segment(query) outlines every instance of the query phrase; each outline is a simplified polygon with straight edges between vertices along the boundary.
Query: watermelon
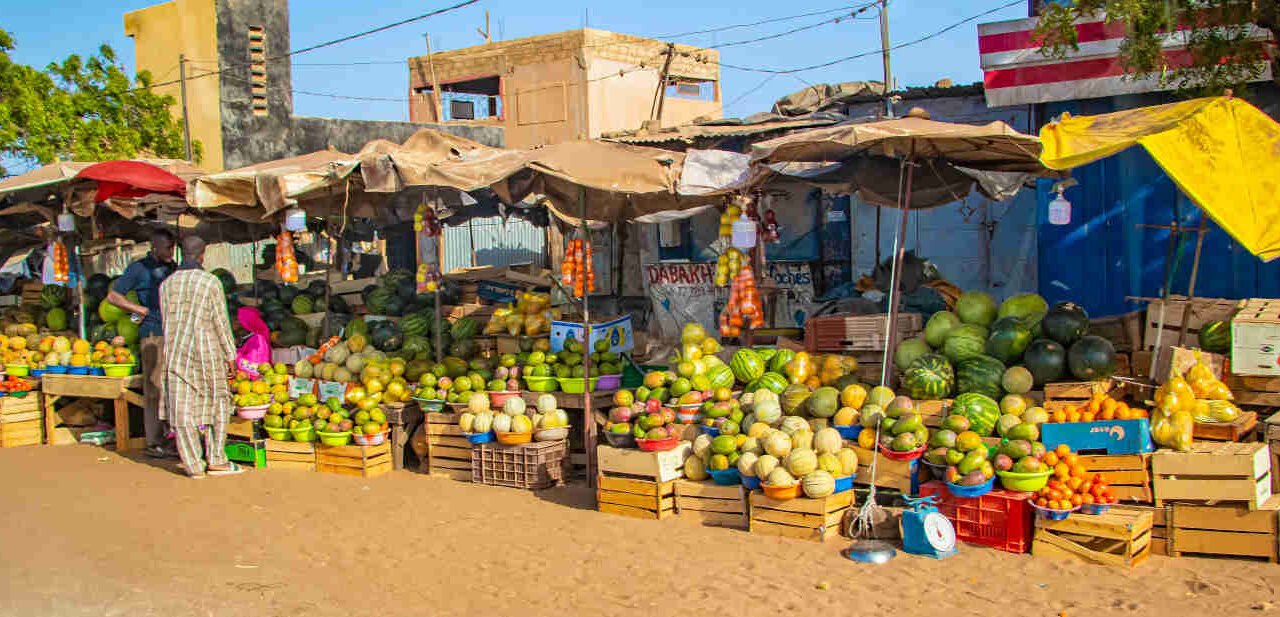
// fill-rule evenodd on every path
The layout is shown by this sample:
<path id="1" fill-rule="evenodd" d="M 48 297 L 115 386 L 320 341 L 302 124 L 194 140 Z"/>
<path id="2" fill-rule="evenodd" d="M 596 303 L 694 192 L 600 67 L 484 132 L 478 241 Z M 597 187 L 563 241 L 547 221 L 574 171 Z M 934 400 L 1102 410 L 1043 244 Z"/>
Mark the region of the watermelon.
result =
<path id="1" fill-rule="evenodd" d="M 787 349 L 779 349 L 770 361 L 767 370 L 775 373 L 782 374 L 784 366 L 793 359 L 795 355 L 794 351 Z"/>
<path id="2" fill-rule="evenodd" d="M 956 365 L 956 391 L 962 393 L 975 393 L 982 394 L 997 400 L 1003 396 L 1002 378 L 1006 368 L 1004 364 L 995 358 L 983 355 L 970 358 L 961 362 Z"/>
<path id="3" fill-rule="evenodd" d="M 1037 294 L 1028 293 L 1013 296 L 1005 300 L 1000 306 L 997 312 L 997 319 L 1009 317 L 1015 317 L 1029 328 L 1040 321 L 1046 314 L 1049 308 L 1045 299 Z"/>
<path id="4" fill-rule="evenodd" d="M 943 352 L 952 363 L 957 363 L 965 359 L 984 354 L 988 331 L 980 326 L 965 324 L 951 330 L 943 346 Z"/>
<path id="5" fill-rule="evenodd" d="M 379 315 L 387 313 L 388 304 L 396 298 L 395 294 L 390 290 L 384 287 L 378 287 L 368 294 L 365 303 L 370 313 Z"/>
<path id="6" fill-rule="evenodd" d="M 479 323 L 467 317 L 463 317 L 454 322 L 450 330 L 451 337 L 455 340 L 473 338 L 479 330 Z"/>
<path id="7" fill-rule="evenodd" d="M 45 316 L 45 324 L 50 330 L 59 331 L 67 329 L 68 325 L 68 318 L 66 310 L 60 307 L 56 307 L 50 309 Z"/>
<path id="8" fill-rule="evenodd" d="M 1015 363 L 1020 359 L 1032 340 L 1031 329 L 1017 317 L 1006 317 L 998 320 L 993 325 L 985 346 L 985 353 L 1007 364 Z"/>
<path id="9" fill-rule="evenodd" d="M 953 367 L 946 357 L 938 354 L 925 354 L 916 359 L 907 369 L 902 376 L 901 382 L 908 396 L 914 399 L 924 399 L 935 400 L 948 398 L 954 388 L 955 378 Z"/>
<path id="10" fill-rule="evenodd" d="M 778 349 L 773 347 L 757 347 L 752 349 L 766 366 L 767 366 L 775 354 L 777 353 Z"/>
<path id="11" fill-rule="evenodd" d="M 1214 320 L 1205 324 L 1201 329 L 1198 336 L 1199 345 L 1204 350 L 1214 353 L 1225 354 L 1230 352 L 1232 341 L 1231 337 L 1230 324 L 1222 320 Z"/>
<path id="12" fill-rule="evenodd" d="M 1049 339 L 1037 339 L 1030 344 L 1023 357 L 1023 364 L 1031 373 L 1037 386 L 1057 381 L 1067 374 L 1067 351 L 1061 344 Z"/>
<path id="13" fill-rule="evenodd" d="M 761 377 L 753 382 L 756 386 L 747 389 L 751 392 L 761 388 L 769 390 L 776 394 L 780 394 L 789 386 L 789 381 L 783 376 L 776 372 L 769 371 L 764 373 Z"/>
<path id="14" fill-rule="evenodd" d="M 989 436 L 992 432 L 1001 414 L 998 403 L 990 397 L 977 393 L 964 393 L 955 397 L 949 413 L 962 416 L 969 420 L 971 430 L 984 437 Z"/>
<path id="15" fill-rule="evenodd" d="M 431 318 L 420 313 L 407 316 L 400 321 L 400 325 L 403 331 L 406 336 L 425 336 L 430 332 Z"/>
<path id="16" fill-rule="evenodd" d="M 1067 355 L 1067 361 L 1071 374 L 1081 380 L 1099 380 L 1109 378 L 1114 374 L 1116 366 L 1116 359 L 1114 347 L 1107 339 L 1097 336 L 1090 335 L 1083 337 L 1072 345 Z"/>
<path id="17" fill-rule="evenodd" d="M 404 336 L 398 325 L 388 321 L 378 322 L 379 326 L 370 332 L 370 343 L 377 349 L 385 352 L 396 351 L 400 349 L 404 342 Z"/>
<path id="18" fill-rule="evenodd" d="M 934 314 L 928 321 L 925 327 L 925 339 L 928 344 L 935 349 L 941 348 L 951 330 L 961 325 L 960 319 L 953 313 L 949 311 L 941 311 Z"/>
<path id="19" fill-rule="evenodd" d="M 291 301 L 291 312 L 296 315 L 308 314 L 314 312 L 315 305 L 313 300 L 309 295 L 299 294 Z"/>
<path id="20" fill-rule="evenodd" d="M 711 388 L 732 388 L 735 381 L 735 376 L 733 372 L 729 367 L 723 365 L 719 365 L 706 370 L 706 376 L 710 383 Z"/>
<path id="21" fill-rule="evenodd" d="M 987 327 L 996 319 L 997 307 L 993 298 L 988 293 L 977 291 L 964 292 L 956 301 L 955 312 L 963 323 Z"/>
<path id="22" fill-rule="evenodd" d="M 754 351 L 743 348 L 734 353 L 729 364 L 734 376 L 739 382 L 748 383 L 761 377 L 765 371 L 764 363 Z"/>
<path id="23" fill-rule="evenodd" d="M 53 309 L 61 306 L 67 301 L 67 292 L 66 288 L 60 285 L 47 285 L 42 288 L 39 297 L 41 306 L 46 309 Z"/>
<path id="24" fill-rule="evenodd" d="M 905 339 L 899 343 L 895 351 L 894 362 L 895 367 L 900 371 L 904 371 L 911 366 L 914 361 L 920 357 L 931 352 L 931 350 L 927 342 L 919 338 Z"/>
<path id="25" fill-rule="evenodd" d="M 1087 312 L 1077 304 L 1070 302 L 1061 302 L 1054 305 L 1047 313 L 1041 322 L 1042 328 L 1045 336 L 1061 344 L 1065 347 L 1069 347 L 1086 334 L 1089 326 L 1089 318 Z"/>

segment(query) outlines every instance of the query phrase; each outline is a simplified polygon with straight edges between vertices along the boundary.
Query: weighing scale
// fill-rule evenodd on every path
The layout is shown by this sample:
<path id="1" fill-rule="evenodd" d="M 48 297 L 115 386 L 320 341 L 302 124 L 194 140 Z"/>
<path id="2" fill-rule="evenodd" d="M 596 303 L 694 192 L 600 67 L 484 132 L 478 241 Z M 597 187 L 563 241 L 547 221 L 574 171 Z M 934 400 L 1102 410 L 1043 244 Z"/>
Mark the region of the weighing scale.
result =
<path id="1" fill-rule="evenodd" d="M 903 542 L 903 549 L 906 553 L 940 559 L 956 554 L 956 535 L 953 525 L 935 507 L 936 495 L 918 498 L 904 497 L 909 509 L 903 512 L 901 519 Z"/>

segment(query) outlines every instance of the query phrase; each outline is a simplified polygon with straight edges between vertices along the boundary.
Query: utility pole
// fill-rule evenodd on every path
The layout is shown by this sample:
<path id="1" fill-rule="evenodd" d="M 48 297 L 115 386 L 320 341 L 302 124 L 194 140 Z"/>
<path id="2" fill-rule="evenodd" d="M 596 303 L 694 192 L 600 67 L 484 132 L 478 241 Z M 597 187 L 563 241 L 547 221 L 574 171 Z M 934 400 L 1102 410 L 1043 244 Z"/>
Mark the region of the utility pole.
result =
<path id="1" fill-rule="evenodd" d="M 889 27 L 887 10 L 888 0 L 880 0 L 879 12 L 883 70 L 885 109 L 888 118 L 894 117 L 893 103 L 889 93 L 893 90 L 890 57 L 890 46 Z"/>
<path id="2" fill-rule="evenodd" d="M 193 149 L 191 136 L 187 97 L 186 84 L 185 54 L 180 54 L 179 58 L 180 88 L 180 101 L 182 114 L 185 152 L 185 157 L 188 162 L 192 162 L 193 156 Z"/>
<path id="3" fill-rule="evenodd" d="M 436 111 L 436 122 L 445 122 L 440 87 L 435 69 L 429 33 L 424 33 L 428 58 L 429 69 L 431 74 L 433 99 Z"/>
<path id="4" fill-rule="evenodd" d="M 674 43 L 667 43 L 666 57 L 664 63 L 659 75 L 658 85 L 655 97 L 651 119 L 660 127 L 665 98 L 666 84 L 675 52 L 674 47 Z"/>
<path id="5" fill-rule="evenodd" d="M 477 31 L 485 40 L 486 45 L 491 43 L 490 24 L 490 14 L 487 9 L 485 12 L 485 26 L 483 30 L 477 29 Z"/>

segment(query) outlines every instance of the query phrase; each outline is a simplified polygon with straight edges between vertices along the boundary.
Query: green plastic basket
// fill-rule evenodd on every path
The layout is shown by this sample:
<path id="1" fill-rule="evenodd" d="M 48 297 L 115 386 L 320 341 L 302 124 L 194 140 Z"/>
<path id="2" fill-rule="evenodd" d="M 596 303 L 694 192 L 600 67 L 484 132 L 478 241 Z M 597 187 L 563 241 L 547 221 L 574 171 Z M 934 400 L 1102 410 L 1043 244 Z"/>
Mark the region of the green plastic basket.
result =
<path id="1" fill-rule="evenodd" d="M 248 464 L 252 465 L 256 468 L 263 468 L 266 464 L 265 448 L 258 448 L 255 444 L 246 442 L 228 442 L 225 446 L 226 455 L 228 459 L 235 462 Z"/>
<path id="2" fill-rule="evenodd" d="M 537 377 L 525 376 L 524 379 L 528 390 L 534 392 L 553 392 L 559 389 L 558 380 L 554 377 Z"/>

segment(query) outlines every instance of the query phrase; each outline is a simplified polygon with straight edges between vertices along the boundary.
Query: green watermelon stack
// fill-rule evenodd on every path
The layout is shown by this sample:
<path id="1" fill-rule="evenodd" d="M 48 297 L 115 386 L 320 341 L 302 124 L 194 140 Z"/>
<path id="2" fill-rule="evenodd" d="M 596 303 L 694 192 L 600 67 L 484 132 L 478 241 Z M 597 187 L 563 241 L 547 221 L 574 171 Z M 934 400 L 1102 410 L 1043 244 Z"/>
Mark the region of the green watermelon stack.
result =
<path id="1" fill-rule="evenodd" d="M 974 393 L 964 393 L 956 397 L 949 413 L 966 417 L 970 422 L 970 429 L 982 436 L 990 436 L 1001 414 L 999 406 L 995 400 L 982 394 Z"/>
<path id="2" fill-rule="evenodd" d="M 406 336 L 417 336 L 422 337 L 427 335 L 430 331 L 430 327 L 432 319 L 428 316 L 421 313 L 416 313 L 403 318 L 400 322 L 401 328 Z"/>
<path id="3" fill-rule="evenodd" d="M 998 360 L 989 356 L 981 355 L 960 362 L 956 368 L 956 383 L 957 391 L 961 393 L 978 393 L 994 399 L 1000 399 L 1003 395 L 1002 377 L 1006 369 L 1005 365 Z"/>
<path id="4" fill-rule="evenodd" d="M 984 354 L 988 335 L 986 328 L 970 324 L 966 324 L 952 329 L 948 334 L 943 346 L 943 353 L 952 363 L 958 363 L 964 360 Z"/>
<path id="5" fill-rule="evenodd" d="M 769 371 L 764 373 L 760 378 L 752 382 L 747 386 L 746 391 L 753 392 L 759 389 L 766 389 L 780 395 L 789 386 L 789 381 L 783 376 L 777 372 Z"/>
<path id="6" fill-rule="evenodd" d="M 718 365 L 706 370 L 706 376 L 709 381 L 711 388 L 732 388 L 735 381 L 735 376 L 733 372 L 729 367 L 722 365 Z"/>
<path id="7" fill-rule="evenodd" d="M 955 375 L 951 364 L 944 356 L 937 354 L 925 354 L 914 361 L 903 374 L 902 383 L 906 390 L 907 395 L 915 399 L 939 400 L 949 397 L 955 385 Z"/>

